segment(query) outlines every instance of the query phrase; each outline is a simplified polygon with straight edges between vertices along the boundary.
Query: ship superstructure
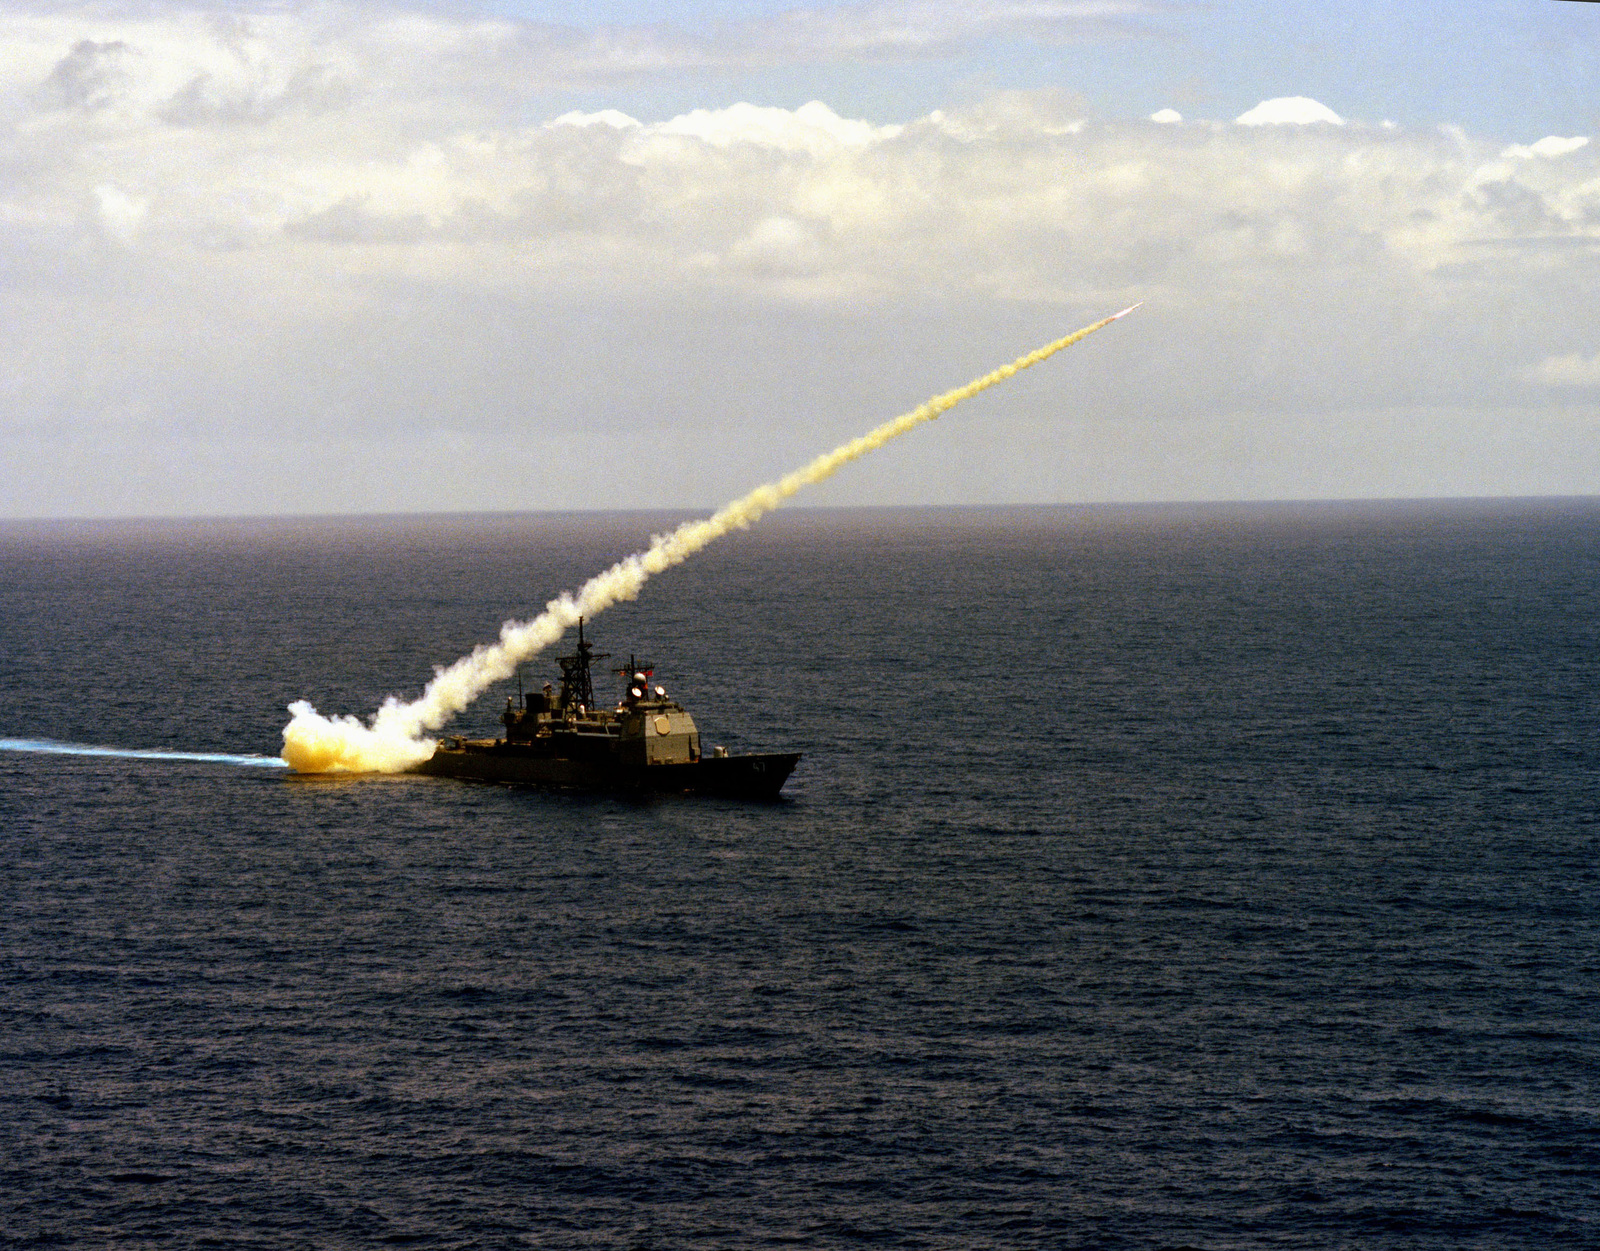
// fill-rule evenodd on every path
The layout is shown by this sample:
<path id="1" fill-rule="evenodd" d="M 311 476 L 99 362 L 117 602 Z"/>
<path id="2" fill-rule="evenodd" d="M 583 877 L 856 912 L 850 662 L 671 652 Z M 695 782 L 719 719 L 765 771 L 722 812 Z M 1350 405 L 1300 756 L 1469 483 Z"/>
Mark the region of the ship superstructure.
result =
<path id="1" fill-rule="evenodd" d="M 495 782 L 575 789 L 699 793 L 751 798 L 775 798 L 800 758 L 800 753 L 730 755 L 720 747 L 704 753 L 700 733 L 691 714 L 660 685 L 652 685 L 655 665 L 630 657 L 628 666 L 614 670 L 625 679 L 625 694 L 612 706 L 597 706 L 591 666 L 609 655 L 595 652 L 580 623 L 575 653 L 557 658 L 562 677 L 559 692 L 546 683 L 542 691 L 520 694 L 520 706 L 510 698 L 501 719 L 506 736 L 496 739 L 447 738 L 440 741 L 432 757 L 415 772 Z"/>

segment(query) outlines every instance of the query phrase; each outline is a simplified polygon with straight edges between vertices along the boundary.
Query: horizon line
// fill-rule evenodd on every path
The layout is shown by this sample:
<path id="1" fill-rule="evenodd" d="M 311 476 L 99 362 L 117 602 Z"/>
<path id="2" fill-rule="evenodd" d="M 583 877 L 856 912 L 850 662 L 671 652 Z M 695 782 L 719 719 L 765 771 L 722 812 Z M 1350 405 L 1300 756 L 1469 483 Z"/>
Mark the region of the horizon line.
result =
<path id="1" fill-rule="evenodd" d="M 1249 508 L 1376 505 L 1416 506 L 1453 504 L 1600 503 L 1600 494 L 1548 494 L 1527 494 L 1307 497 L 1279 497 L 1264 499 L 1212 499 L 1104 500 L 1033 502 L 841 504 L 785 505 L 776 515 L 804 513 L 1033 511 L 1048 510 L 1108 510 Z M 139 513 L 102 515 L 0 516 L 0 528 L 59 525 L 177 524 L 232 524 L 253 523 L 450 520 L 541 517 L 693 516 L 712 513 L 716 506 L 681 506 L 663 505 L 620 508 L 555 508 L 253 513 Z"/>

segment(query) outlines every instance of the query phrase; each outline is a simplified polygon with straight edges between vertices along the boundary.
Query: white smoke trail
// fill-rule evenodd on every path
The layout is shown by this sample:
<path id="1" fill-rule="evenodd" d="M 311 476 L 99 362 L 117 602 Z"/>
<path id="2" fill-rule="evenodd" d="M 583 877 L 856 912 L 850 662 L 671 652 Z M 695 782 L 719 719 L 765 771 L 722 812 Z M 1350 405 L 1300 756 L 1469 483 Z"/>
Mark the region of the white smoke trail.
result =
<path id="1" fill-rule="evenodd" d="M 496 643 L 481 645 L 447 668 L 439 669 L 420 697 L 407 703 L 390 696 L 367 725 L 352 716 L 323 716 L 306 700 L 288 706 L 293 718 L 284 729 L 283 759 L 299 772 L 397 772 L 421 763 L 430 757 L 435 744 L 421 735 L 442 726 L 495 682 L 511 676 L 519 663 L 556 642 L 582 617 L 592 617 L 618 601 L 634 599 L 649 578 L 681 562 L 732 530 L 746 527 L 804 488 L 831 477 L 838 469 L 941 414 L 966 399 L 1042 361 L 1138 308 L 1137 304 L 1034 351 L 959 388 L 940 395 L 829 452 L 776 481 L 762 485 L 703 520 L 687 522 L 589 580 L 576 593 L 565 592 L 529 622 L 506 622 Z"/>
<path id="2" fill-rule="evenodd" d="M 102 757 L 159 761 L 213 763 L 247 767 L 284 768 L 286 764 L 284 759 L 268 756 L 176 751 L 156 748 L 148 749 L 129 749 L 60 742 L 46 739 L 9 739 L 0 739 L 0 751 L 91 757 Z"/>

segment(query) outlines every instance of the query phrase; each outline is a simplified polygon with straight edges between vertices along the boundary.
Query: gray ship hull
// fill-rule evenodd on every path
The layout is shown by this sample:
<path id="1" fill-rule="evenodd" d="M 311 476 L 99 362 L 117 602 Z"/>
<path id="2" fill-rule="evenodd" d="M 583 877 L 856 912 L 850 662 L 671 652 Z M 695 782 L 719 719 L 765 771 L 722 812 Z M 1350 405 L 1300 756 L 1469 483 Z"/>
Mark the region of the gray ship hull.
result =
<path id="1" fill-rule="evenodd" d="M 439 745 L 431 758 L 411 771 L 421 774 L 510 785 L 591 791 L 695 794 L 747 799 L 775 800 L 801 757 L 798 752 L 709 757 L 687 762 L 626 766 L 613 757 L 588 760 L 548 754 L 525 744 L 500 740 L 463 741 L 457 746 Z"/>

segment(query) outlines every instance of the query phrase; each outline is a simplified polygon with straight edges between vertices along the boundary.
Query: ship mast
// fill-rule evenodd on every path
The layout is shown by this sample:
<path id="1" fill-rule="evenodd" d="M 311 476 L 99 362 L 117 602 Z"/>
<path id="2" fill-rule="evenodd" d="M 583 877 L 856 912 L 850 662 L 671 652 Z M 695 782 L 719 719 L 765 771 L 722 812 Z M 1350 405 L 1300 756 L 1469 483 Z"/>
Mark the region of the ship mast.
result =
<path id="1" fill-rule="evenodd" d="M 560 700 L 562 708 L 581 706 L 587 709 L 595 707 L 591 675 L 591 660 L 608 658 L 609 653 L 592 654 L 593 645 L 584 640 L 582 616 L 578 623 L 578 640 L 575 655 L 556 657 L 562 673 Z"/>

